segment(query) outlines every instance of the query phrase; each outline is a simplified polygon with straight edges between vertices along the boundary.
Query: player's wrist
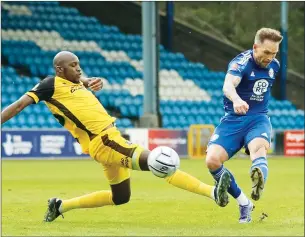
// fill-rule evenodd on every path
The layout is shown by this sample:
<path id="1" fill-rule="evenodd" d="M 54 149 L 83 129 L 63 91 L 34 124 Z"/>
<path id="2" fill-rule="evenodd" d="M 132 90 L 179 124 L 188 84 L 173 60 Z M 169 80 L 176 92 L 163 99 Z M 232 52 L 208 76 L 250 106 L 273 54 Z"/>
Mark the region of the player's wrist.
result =
<path id="1" fill-rule="evenodd" d="M 242 99 L 238 96 L 234 96 L 236 97 L 232 97 L 232 102 L 235 103 L 240 101 Z"/>
<path id="2" fill-rule="evenodd" d="M 80 79 L 80 80 L 83 84 L 85 87 L 86 88 L 88 88 L 89 84 L 89 78 L 86 78 L 82 76 Z"/>

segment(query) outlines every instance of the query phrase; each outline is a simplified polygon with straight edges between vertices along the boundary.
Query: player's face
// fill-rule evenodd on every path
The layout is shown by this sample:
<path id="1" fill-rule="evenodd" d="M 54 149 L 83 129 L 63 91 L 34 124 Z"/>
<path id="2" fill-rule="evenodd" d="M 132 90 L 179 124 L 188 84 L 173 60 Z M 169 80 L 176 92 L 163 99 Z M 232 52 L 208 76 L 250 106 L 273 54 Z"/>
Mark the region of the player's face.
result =
<path id="1" fill-rule="evenodd" d="M 279 49 L 279 44 L 278 42 L 274 42 L 269 40 L 266 40 L 262 43 L 258 44 L 254 44 L 253 48 L 254 50 L 254 55 L 256 63 L 258 64 L 262 67 L 267 67 L 276 56 L 277 53 Z"/>
<path id="2" fill-rule="evenodd" d="M 74 59 L 66 63 L 65 67 L 64 68 L 64 73 L 66 78 L 71 81 L 74 82 L 78 83 L 80 80 L 81 74 L 82 76 L 82 71 L 80 66 L 79 61 L 77 57 L 74 58 Z"/>

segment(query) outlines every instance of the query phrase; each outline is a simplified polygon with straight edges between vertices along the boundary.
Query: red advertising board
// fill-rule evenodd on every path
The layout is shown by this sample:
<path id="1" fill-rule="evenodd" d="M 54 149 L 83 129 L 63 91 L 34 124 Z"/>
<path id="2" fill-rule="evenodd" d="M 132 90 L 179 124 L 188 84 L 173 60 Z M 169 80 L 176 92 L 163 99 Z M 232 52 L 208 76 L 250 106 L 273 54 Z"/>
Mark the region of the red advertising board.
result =
<path id="1" fill-rule="evenodd" d="M 284 152 L 285 156 L 304 156 L 304 130 L 288 130 L 284 132 Z"/>
<path id="2" fill-rule="evenodd" d="M 180 157 L 180 158 L 184 158 L 188 156 L 187 145 L 187 130 L 158 129 L 135 128 L 134 128 L 124 130 L 124 133 L 128 134 L 132 143 L 139 144 L 144 147 L 152 150 L 158 146 L 166 146 L 170 147 L 176 151 Z"/>
<path id="3" fill-rule="evenodd" d="M 179 155 L 179 156 L 183 157 L 187 156 L 187 131 L 185 130 L 180 130 L 160 129 L 149 129 L 148 134 L 148 146 L 150 150 L 154 149 L 158 146 L 167 146 L 173 148 Z"/>

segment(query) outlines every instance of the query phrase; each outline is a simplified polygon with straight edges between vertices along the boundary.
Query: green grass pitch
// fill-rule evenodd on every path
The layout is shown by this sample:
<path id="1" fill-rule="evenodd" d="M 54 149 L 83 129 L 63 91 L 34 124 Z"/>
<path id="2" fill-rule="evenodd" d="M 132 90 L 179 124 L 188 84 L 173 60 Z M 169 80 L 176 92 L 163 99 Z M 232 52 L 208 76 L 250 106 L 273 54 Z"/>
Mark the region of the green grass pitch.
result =
<path id="1" fill-rule="evenodd" d="M 251 224 L 242 225 L 238 223 L 238 207 L 236 201 L 231 198 L 228 206 L 224 208 L 216 206 L 213 200 L 178 189 L 168 184 L 162 179 L 155 177 L 149 172 L 132 171 L 132 195 L 130 203 L 117 207 L 111 206 L 94 209 L 73 210 L 66 213 L 64 220 L 60 217 L 52 223 L 44 223 L 43 219 L 48 197 L 54 197 L 71 198 L 102 189 L 108 189 L 108 185 L 103 175 L 101 166 L 93 160 L 6 160 L 2 161 L 2 236 L 123 236 L 127 235 L 136 236 L 298 236 L 304 236 L 304 158 L 269 158 L 269 179 L 262 200 L 255 203 L 256 207 L 253 213 L 253 220 Z M 231 170 L 245 193 L 249 196 L 251 184 L 249 176 L 249 170 L 251 163 L 248 159 L 233 159 L 225 164 Z M 182 160 L 181 169 L 193 175 L 206 183 L 213 184 L 212 178 L 204 166 L 203 160 Z M 268 213 L 268 217 L 262 221 L 259 220 L 262 212 Z"/>

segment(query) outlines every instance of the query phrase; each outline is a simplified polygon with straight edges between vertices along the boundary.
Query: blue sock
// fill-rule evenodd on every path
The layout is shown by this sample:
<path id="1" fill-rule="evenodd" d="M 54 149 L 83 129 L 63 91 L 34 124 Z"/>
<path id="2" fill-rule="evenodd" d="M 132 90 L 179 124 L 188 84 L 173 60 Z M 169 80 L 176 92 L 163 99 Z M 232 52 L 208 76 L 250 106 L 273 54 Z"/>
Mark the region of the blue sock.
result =
<path id="1" fill-rule="evenodd" d="M 239 197 L 239 196 L 241 193 L 241 189 L 240 189 L 235 181 L 234 177 L 231 172 L 222 165 L 220 168 L 214 171 L 209 170 L 215 180 L 218 181 L 225 170 L 230 174 L 231 181 L 230 186 L 228 190 L 228 194 L 229 193 L 235 198 Z"/>
<path id="2" fill-rule="evenodd" d="M 252 162 L 251 171 L 252 171 L 254 167 L 259 167 L 261 170 L 264 176 L 264 182 L 266 182 L 268 175 L 268 163 L 266 159 L 266 157 L 260 157 L 256 159 Z"/>

